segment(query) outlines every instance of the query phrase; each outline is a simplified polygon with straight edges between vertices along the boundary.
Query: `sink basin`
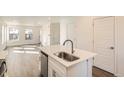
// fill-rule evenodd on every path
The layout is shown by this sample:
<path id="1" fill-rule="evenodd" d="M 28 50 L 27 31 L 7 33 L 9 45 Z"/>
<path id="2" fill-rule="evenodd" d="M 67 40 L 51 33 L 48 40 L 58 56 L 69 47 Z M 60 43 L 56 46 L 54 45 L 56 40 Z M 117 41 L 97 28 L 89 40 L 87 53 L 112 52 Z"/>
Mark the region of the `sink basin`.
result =
<path id="1" fill-rule="evenodd" d="M 72 55 L 65 52 L 58 52 L 53 54 L 60 58 L 69 62 L 72 62 L 79 59 L 78 57 Z"/>

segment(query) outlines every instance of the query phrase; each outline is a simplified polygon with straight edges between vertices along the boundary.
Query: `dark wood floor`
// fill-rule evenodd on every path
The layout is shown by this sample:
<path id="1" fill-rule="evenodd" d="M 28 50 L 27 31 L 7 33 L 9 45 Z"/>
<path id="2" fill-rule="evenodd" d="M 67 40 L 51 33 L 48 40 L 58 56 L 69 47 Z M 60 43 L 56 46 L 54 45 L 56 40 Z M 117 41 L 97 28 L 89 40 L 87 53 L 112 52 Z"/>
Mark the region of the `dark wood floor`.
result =
<path id="1" fill-rule="evenodd" d="M 92 69 L 93 75 L 93 77 L 116 77 L 114 75 L 108 72 L 98 68 L 94 66 L 93 67 L 93 71 Z"/>

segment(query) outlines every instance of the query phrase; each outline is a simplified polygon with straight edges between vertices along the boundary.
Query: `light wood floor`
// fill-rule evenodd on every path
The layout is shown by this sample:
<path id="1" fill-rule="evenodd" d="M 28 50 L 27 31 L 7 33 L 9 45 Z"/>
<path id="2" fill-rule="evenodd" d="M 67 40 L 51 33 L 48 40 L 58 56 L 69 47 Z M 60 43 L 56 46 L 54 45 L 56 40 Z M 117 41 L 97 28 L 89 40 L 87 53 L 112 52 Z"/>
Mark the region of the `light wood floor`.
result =
<path id="1" fill-rule="evenodd" d="M 93 67 L 93 77 L 115 77 L 113 74 L 103 70 L 96 67 Z"/>

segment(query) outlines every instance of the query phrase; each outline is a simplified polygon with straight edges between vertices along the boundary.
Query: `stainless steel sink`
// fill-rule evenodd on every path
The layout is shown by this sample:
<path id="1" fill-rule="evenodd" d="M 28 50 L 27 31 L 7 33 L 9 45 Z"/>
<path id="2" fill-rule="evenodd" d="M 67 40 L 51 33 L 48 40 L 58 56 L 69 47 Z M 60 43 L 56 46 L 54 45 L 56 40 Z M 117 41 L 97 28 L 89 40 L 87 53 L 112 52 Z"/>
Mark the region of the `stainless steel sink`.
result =
<path id="1" fill-rule="evenodd" d="M 53 54 L 60 58 L 69 62 L 70 62 L 80 59 L 77 57 L 72 55 L 65 52 L 58 52 Z"/>

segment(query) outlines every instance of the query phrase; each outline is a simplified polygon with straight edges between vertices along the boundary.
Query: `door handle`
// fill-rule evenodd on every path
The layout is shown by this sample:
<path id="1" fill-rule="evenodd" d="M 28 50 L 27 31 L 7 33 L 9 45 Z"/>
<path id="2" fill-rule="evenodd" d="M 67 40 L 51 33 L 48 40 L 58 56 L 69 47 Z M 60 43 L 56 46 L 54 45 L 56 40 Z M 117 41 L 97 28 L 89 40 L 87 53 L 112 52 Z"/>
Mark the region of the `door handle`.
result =
<path id="1" fill-rule="evenodd" d="M 112 50 L 114 50 L 114 47 L 112 46 L 109 48 Z"/>

